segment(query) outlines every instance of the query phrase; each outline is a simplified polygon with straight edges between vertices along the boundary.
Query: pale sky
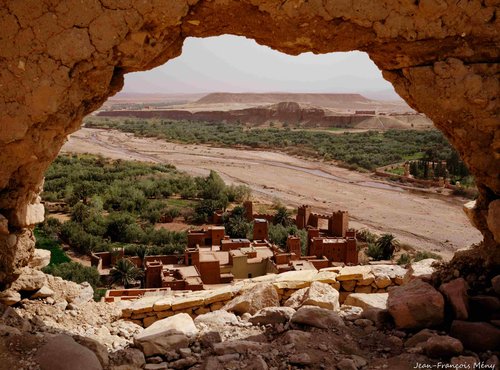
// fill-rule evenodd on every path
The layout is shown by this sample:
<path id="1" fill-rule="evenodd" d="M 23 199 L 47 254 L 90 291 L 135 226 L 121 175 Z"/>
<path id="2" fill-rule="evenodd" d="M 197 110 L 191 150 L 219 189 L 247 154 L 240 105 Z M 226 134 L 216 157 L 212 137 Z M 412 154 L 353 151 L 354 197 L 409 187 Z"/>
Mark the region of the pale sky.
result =
<path id="1" fill-rule="evenodd" d="M 124 92 L 159 93 L 236 92 L 341 92 L 394 91 L 391 85 L 383 79 L 381 73 L 365 52 L 355 52 L 333 53 L 318 55 L 307 53 L 296 56 L 287 55 L 258 44 L 253 40 L 237 36 L 226 35 L 217 37 L 186 39 L 180 56 L 150 71 L 126 74 Z"/>

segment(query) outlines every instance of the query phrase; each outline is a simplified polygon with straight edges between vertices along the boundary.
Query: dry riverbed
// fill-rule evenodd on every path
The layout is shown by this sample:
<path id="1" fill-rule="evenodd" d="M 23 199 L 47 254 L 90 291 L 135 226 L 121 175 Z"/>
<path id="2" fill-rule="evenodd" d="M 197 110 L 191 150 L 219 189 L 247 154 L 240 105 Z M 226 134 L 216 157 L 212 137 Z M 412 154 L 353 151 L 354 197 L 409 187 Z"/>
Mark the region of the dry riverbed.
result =
<path id="1" fill-rule="evenodd" d="M 133 135 L 116 131 L 83 128 L 71 136 L 61 152 L 98 154 L 115 159 L 135 160 L 174 164 L 178 169 L 193 175 L 207 175 L 210 170 L 215 170 L 229 183 L 242 183 L 248 185 L 257 199 L 271 200 L 277 198 L 288 205 L 310 204 L 316 211 L 349 210 L 352 227 L 359 228 L 368 228 L 379 233 L 388 232 L 395 234 L 398 239 L 413 246 L 417 249 L 437 252 L 447 259 L 458 249 L 466 247 L 481 240 L 481 234 L 471 226 L 462 210 L 463 199 L 444 195 L 410 191 L 394 185 L 376 181 L 370 175 L 347 170 L 331 164 L 296 158 L 282 153 L 213 147 L 202 145 L 178 144 L 151 138 L 138 138 Z"/>

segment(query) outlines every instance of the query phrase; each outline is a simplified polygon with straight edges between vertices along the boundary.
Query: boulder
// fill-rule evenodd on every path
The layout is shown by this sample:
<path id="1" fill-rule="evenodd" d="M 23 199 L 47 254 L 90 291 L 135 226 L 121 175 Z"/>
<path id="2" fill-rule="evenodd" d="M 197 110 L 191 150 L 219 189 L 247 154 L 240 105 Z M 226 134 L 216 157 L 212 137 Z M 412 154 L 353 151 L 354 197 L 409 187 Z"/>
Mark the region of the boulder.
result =
<path id="1" fill-rule="evenodd" d="M 11 306 L 21 301 L 21 296 L 19 292 L 15 290 L 11 289 L 6 289 L 8 290 L 2 291 L 0 293 L 0 304 L 6 305 L 7 306 Z"/>
<path id="2" fill-rule="evenodd" d="M 422 328 L 442 324 L 444 317 L 444 300 L 441 294 L 429 284 L 419 279 L 415 279 L 404 285 L 390 288 L 387 302 L 389 312 L 393 318 L 397 328 L 412 329 Z"/>
<path id="3" fill-rule="evenodd" d="M 134 341 L 135 345 L 142 350 L 146 356 L 159 355 L 165 354 L 169 351 L 187 347 L 191 337 L 196 335 L 198 331 L 191 317 L 185 313 L 181 313 L 176 315 L 157 321 L 140 333 L 134 337 Z"/>
<path id="4" fill-rule="evenodd" d="M 460 340 L 464 346 L 466 348 L 473 351 L 483 352 L 489 350 L 495 350 L 500 348 L 500 329 L 486 322 L 473 322 L 458 320 L 453 320 L 450 330 L 450 335 Z"/>
<path id="5" fill-rule="evenodd" d="M 435 259 L 429 258 L 411 264 L 407 272 L 404 277 L 404 282 L 407 283 L 415 279 L 420 279 L 427 282 L 430 282 L 432 274 L 434 273 L 435 269 L 432 265 L 436 262 L 439 262 Z"/>
<path id="6" fill-rule="evenodd" d="M 26 267 L 21 270 L 21 274 L 17 280 L 12 284 L 11 289 L 18 291 L 34 291 L 38 290 L 44 286 L 47 282 L 46 275 L 42 272 L 38 270 L 33 269 Z"/>
<path id="7" fill-rule="evenodd" d="M 487 295 L 478 295 L 469 298 L 469 318 L 473 321 L 488 321 L 497 319 L 500 319 L 500 300 L 498 297 Z"/>
<path id="8" fill-rule="evenodd" d="M 76 370 L 102 370 L 102 366 L 94 352 L 79 344 L 72 338 L 66 335 L 58 335 L 49 339 L 46 344 L 39 348 L 36 354 L 35 358 L 42 370 L 65 370 L 69 369 Z"/>
<path id="9" fill-rule="evenodd" d="M 49 250 L 41 249 L 35 249 L 34 254 L 28 265 L 31 268 L 40 270 L 45 267 L 49 265 L 51 257 L 51 253 Z"/>
<path id="10" fill-rule="evenodd" d="M 442 284 L 439 289 L 443 294 L 452 308 L 456 319 L 466 320 L 468 317 L 468 307 L 469 305 L 467 292 L 468 288 L 467 282 L 463 278 L 459 278 L 451 281 L 447 283 Z"/>
<path id="11" fill-rule="evenodd" d="M 247 312 L 253 315 L 262 308 L 269 307 L 279 306 L 280 304 L 279 296 L 274 286 L 270 284 L 259 284 L 245 291 L 226 304 L 222 309 L 233 312 L 241 315 Z"/>
<path id="12" fill-rule="evenodd" d="M 109 358 L 107 349 L 104 345 L 97 341 L 93 339 L 77 335 L 73 337 L 76 342 L 92 351 L 97 357 L 101 365 L 105 368 L 109 365 Z"/>
<path id="13" fill-rule="evenodd" d="M 255 325 L 261 325 L 285 323 L 289 322 L 291 318 L 296 311 L 290 307 L 267 307 L 260 310 L 253 316 L 248 319 L 248 321 Z"/>
<path id="14" fill-rule="evenodd" d="M 319 282 L 313 282 L 309 287 L 301 289 L 292 294 L 289 299 L 285 302 L 285 306 L 295 309 L 305 305 L 315 306 L 338 311 L 339 309 L 339 292 L 327 284 Z"/>
<path id="15" fill-rule="evenodd" d="M 295 324 L 298 324 L 316 327 L 318 328 L 325 329 L 335 327 L 340 327 L 344 326 L 343 321 L 337 313 L 331 310 L 326 309 L 314 306 L 301 306 L 295 313 L 292 317 L 291 322 Z"/>
<path id="16" fill-rule="evenodd" d="M 458 355 L 462 353 L 464 349 L 462 343 L 457 339 L 446 335 L 444 336 L 432 336 L 424 343 L 423 348 L 426 355 L 432 358 L 449 358 Z"/>

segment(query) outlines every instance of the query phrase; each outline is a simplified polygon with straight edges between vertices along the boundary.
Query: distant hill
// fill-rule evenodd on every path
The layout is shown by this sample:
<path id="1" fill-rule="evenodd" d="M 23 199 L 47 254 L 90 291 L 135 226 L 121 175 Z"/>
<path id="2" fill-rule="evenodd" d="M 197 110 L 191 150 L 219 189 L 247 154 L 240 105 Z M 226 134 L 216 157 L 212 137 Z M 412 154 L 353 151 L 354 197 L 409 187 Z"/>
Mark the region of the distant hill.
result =
<path id="1" fill-rule="evenodd" d="M 263 104 L 265 103 L 294 102 L 312 105 L 322 107 L 330 107 L 335 108 L 347 105 L 367 104 L 372 101 L 359 94 L 349 93 L 226 93 L 211 93 L 196 101 L 195 104 L 211 104 L 234 103 L 252 104 L 259 103 Z"/>

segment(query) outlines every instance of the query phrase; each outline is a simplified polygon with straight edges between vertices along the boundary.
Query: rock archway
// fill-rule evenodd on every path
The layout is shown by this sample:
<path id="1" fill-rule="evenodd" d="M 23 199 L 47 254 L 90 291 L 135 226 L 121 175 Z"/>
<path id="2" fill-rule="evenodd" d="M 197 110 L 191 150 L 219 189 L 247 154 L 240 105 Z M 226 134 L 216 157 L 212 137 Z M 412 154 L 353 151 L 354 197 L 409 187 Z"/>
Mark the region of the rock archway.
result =
<path id="1" fill-rule="evenodd" d="M 495 264 L 500 261 L 500 139 L 499 106 L 500 11 L 498 0 L 383 0 L 240 0 L 139 0 L 3 0 L 0 10 L 0 92 L 1 102 L 0 127 L 0 290 L 14 280 L 20 267 L 27 264 L 34 248 L 33 225 L 43 219 L 43 208 L 39 203 L 44 171 L 57 155 L 67 136 L 79 128 L 83 117 L 99 107 L 108 97 L 121 89 L 124 73 L 154 68 L 179 55 L 185 38 L 189 36 L 203 37 L 227 34 L 242 35 L 291 55 L 309 51 L 317 53 L 356 50 L 366 51 L 402 97 L 414 108 L 430 117 L 458 150 L 475 176 L 481 194 L 470 217 L 484 235 L 484 244 L 477 250 Z"/>

